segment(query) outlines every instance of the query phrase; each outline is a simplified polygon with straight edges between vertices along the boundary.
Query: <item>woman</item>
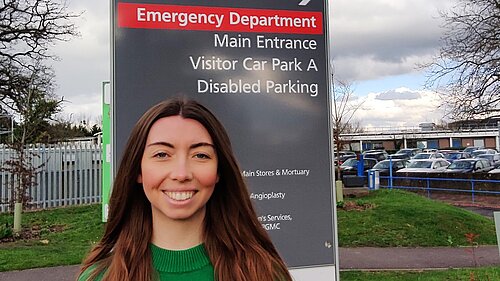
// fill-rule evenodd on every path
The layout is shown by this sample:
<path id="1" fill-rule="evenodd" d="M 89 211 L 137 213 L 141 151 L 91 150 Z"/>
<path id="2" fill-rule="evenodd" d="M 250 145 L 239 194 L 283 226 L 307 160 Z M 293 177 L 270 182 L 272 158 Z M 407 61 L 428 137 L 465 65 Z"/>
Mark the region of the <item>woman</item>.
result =
<path id="1" fill-rule="evenodd" d="M 238 165 L 233 154 L 229 138 L 223 126 L 208 109 L 195 101 L 177 98 L 159 103 L 147 111 L 136 124 L 132 131 L 116 176 L 110 201 L 109 217 L 103 238 L 84 261 L 79 280 L 182 280 L 257 281 L 292 280 L 287 268 L 258 220 Z"/>

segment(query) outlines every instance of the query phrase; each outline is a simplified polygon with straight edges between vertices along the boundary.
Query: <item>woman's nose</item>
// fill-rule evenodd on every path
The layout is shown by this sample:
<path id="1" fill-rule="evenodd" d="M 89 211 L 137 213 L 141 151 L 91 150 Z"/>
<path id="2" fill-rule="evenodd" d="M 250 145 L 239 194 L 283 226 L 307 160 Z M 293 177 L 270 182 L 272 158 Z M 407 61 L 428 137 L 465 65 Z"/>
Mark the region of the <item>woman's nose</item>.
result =
<path id="1" fill-rule="evenodd" d="M 184 181 L 192 179 L 192 172 L 189 166 L 190 166 L 188 162 L 184 159 L 177 159 L 174 164 L 170 173 L 170 177 L 174 180 L 180 181 Z"/>

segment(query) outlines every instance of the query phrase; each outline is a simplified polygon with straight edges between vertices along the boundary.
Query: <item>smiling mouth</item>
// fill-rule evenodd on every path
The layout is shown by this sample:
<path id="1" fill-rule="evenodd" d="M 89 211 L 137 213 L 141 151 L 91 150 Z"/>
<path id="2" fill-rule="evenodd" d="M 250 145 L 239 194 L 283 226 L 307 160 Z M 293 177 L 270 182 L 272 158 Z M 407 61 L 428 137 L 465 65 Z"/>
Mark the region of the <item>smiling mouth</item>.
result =
<path id="1" fill-rule="evenodd" d="M 170 199 L 178 201 L 183 201 L 191 199 L 194 196 L 195 192 L 196 191 L 192 191 L 174 192 L 164 191 L 163 193 L 167 195 Z"/>

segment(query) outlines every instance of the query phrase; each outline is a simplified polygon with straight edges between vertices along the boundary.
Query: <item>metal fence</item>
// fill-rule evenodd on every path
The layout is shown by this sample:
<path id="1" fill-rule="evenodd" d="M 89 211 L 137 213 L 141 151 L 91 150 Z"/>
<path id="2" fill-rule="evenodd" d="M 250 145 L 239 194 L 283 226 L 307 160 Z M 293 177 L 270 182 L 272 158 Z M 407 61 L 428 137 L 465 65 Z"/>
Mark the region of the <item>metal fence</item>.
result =
<path id="1" fill-rule="evenodd" d="M 424 191 L 430 198 L 432 192 L 440 192 L 466 194 L 470 195 L 471 200 L 474 204 L 476 195 L 496 196 L 500 196 L 500 179 L 489 178 L 487 174 L 475 175 L 477 177 L 470 175 L 467 179 L 463 174 L 463 178 L 448 178 L 442 177 L 438 174 L 434 174 L 432 177 L 421 175 L 417 176 L 413 175 L 397 176 L 380 176 L 379 185 L 381 187 L 391 189 L 403 189 L 417 191 Z M 373 189 L 374 187 L 372 183 L 377 181 L 374 179 L 369 177 L 369 189 Z"/>
<path id="2" fill-rule="evenodd" d="M 102 188 L 102 145 L 89 142 L 77 142 L 75 143 L 66 143 L 46 145 L 35 145 L 29 148 L 30 151 L 34 156 L 32 160 L 33 167 L 38 167 L 35 179 L 36 184 L 26 192 L 30 199 L 28 204 L 27 209 L 36 209 L 101 202 Z M 12 200 L 13 189 L 17 176 L 5 171 L 0 171 L 0 212 L 5 212 L 10 210 L 10 204 Z M 4 166 L 6 162 L 14 157 L 14 151 L 5 147 L 0 147 L 0 165 Z"/>

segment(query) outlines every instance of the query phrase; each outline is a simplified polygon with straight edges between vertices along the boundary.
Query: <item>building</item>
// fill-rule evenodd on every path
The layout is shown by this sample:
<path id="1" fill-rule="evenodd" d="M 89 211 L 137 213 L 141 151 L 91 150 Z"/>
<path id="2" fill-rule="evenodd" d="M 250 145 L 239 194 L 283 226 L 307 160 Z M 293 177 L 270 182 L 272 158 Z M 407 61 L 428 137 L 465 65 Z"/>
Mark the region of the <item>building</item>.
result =
<path id="1" fill-rule="evenodd" d="M 450 149 L 450 148 L 459 149 L 469 146 L 481 146 L 487 148 L 491 148 L 500 151 L 500 120 L 496 126 L 486 126 L 482 125 L 470 127 L 454 127 L 453 129 L 445 128 L 439 128 L 433 123 L 422 123 L 419 127 L 407 128 L 376 128 L 353 134 L 342 134 L 341 137 L 344 143 L 344 149 L 356 151 L 363 151 L 371 149 L 384 149 L 388 151 L 394 151 L 403 148 L 410 148 L 417 147 L 421 148 Z"/>

